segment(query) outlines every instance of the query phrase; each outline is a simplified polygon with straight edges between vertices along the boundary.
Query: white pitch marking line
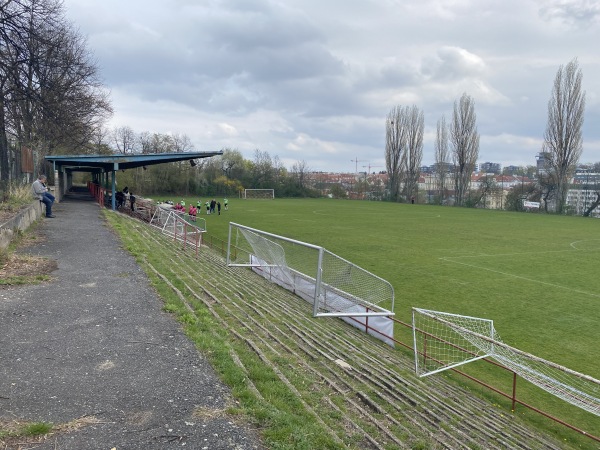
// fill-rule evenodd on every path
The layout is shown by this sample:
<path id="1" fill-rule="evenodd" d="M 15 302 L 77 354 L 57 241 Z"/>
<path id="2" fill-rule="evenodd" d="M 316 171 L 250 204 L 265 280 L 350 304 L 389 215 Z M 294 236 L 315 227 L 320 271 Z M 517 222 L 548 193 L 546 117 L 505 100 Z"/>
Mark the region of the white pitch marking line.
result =
<path id="1" fill-rule="evenodd" d="M 580 251 L 588 251 L 588 249 L 581 249 L 576 246 L 578 243 L 585 242 L 596 241 L 600 241 L 600 239 L 587 239 L 585 240 L 581 240 L 572 242 L 570 245 L 573 249 Z M 599 250 L 597 249 L 592 249 L 595 250 Z"/>
<path id="2" fill-rule="evenodd" d="M 407 220 L 412 219 L 416 219 L 421 220 L 419 219 L 436 218 L 441 218 L 440 214 L 436 215 L 427 215 L 417 216 L 406 219 Z M 318 215 L 323 215 L 330 216 L 334 214 L 323 212 L 319 210 L 313 210 L 312 213 Z M 370 215 L 385 214 L 387 214 L 387 212 L 371 212 Z"/>
<path id="3" fill-rule="evenodd" d="M 458 258 L 469 258 L 492 257 L 517 256 L 524 255 L 532 255 L 552 253 L 572 252 L 577 251 L 582 251 L 578 249 L 574 248 L 572 249 L 558 250 L 554 250 L 534 252 L 521 252 L 498 254 L 490 254 L 480 253 L 473 255 L 452 256 L 446 257 L 440 257 L 440 259 L 446 260 Z"/>
<path id="4" fill-rule="evenodd" d="M 499 274 L 509 277 L 520 279 L 534 283 L 540 284 L 557 288 L 572 292 L 578 293 L 595 297 L 600 297 L 600 294 L 596 294 L 588 292 L 570 288 L 555 284 L 534 279 L 526 277 L 508 273 L 496 270 L 482 267 L 458 261 L 452 261 L 448 258 L 439 258 L 442 260 L 447 262 L 454 263 L 470 267 L 477 269 Z"/>

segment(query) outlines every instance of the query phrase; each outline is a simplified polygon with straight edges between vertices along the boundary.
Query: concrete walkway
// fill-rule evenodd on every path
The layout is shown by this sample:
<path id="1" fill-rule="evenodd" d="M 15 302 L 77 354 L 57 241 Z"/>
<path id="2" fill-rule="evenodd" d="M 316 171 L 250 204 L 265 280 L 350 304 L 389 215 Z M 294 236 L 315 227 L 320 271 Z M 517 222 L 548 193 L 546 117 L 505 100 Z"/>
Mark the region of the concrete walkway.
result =
<path id="1" fill-rule="evenodd" d="M 45 219 L 40 230 L 47 238 L 26 252 L 58 260 L 58 269 L 52 275 L 55 280 L 47 284 L 0 289 L 0 419 L 9 420 L 45 421 L 60 424 L 78 420 L 84 426 L 71 432 L 57 433 L 40 444 L 29 444 L 23 448 L 44 450 L 125 449 L 162 449 L 182 447 L 192 449 L 256 449 L 262 446 L 256 432 L 226 416 L 225 408 L 231 401 L 228 390 L 218 379 L 212 368 L 184 335 L 174 318 L 161 310 L 162 303 L 150 286 L 147 278 L 131 256 L 120 247 L 120 242 L 104 223 L 99 209 L 89 196 L 80 194 L 78 199 L 71 195 L 53 207 L 56 219 Z"/>

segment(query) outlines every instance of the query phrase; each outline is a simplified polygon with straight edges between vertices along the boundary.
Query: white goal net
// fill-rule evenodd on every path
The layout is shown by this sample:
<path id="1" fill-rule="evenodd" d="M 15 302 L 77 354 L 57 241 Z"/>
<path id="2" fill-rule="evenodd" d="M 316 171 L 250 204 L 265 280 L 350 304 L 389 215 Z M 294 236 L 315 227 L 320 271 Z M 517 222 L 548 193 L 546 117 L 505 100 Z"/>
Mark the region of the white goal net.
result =
<path id="1" fill-rule="evenodd" d="M 569 403 L 600 416 L 600 381 L 589 376 L 577 372 L 509 346 L 501 341 L 490 320 L 416 308 L 413 308 L 413 331 L 416 373 L 420 376 L 427 376 L 484 357 L 491 357 L 529 382 Z"/>
<path id="2" fill-rule="evenodd" d="M 243 199 L 274 199 L 275 197 L 274 193 L 274 189 L 245 189 L 243 195 Z"/>
<path id="3" fill-rule="evenodd" d="M 389 282 L 330 252 L 322 247 L 265 232 L 230 222 L 227 261 L 228 265 L 250 267 L 272 281 L 277 283 L 313 304 L 313 316 L 393 316 L 394 290 Z M 390 309 L 382 308 L 379 304 L 384 305 Z"/>
<path id="4" fill-rule="evenodd" d="M 171 207 L 159 205 L 158 204 L 150 221 L 150 224 L 160 229 L 164 233 L 179 240 L 190 239 L 197 241 L 201 241 L 201 236 L 206 230 L 206 220 L 203 218 L 191 217 L 184 213 L 179 213 Z"/>

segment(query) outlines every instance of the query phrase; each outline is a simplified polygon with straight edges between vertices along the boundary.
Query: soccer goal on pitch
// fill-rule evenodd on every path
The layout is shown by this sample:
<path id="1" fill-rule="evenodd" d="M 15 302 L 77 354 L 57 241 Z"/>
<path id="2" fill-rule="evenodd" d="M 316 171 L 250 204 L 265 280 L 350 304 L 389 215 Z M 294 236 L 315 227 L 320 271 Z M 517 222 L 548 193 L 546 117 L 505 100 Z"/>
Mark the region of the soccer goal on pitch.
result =
<path id="1" fill-rule="evenodd" d="M 330 252 L 322 247 L 247 227 L 231 222 L 229 228 L 227 265 L 250 267 L 261 275 L 293 292 L 313 305 L 313 316 L 319 316 L 393 316 L 394 294 L 393 288 L 389 282 Z M 383 302 L 390 310 L 379 306 Z"/>
<path id="2" fill-rule="evenodd" d="M 274 193 L 274 189 L 244 189 L 243 198 L 246 199 L 274 199 L 275 197 Z"/>

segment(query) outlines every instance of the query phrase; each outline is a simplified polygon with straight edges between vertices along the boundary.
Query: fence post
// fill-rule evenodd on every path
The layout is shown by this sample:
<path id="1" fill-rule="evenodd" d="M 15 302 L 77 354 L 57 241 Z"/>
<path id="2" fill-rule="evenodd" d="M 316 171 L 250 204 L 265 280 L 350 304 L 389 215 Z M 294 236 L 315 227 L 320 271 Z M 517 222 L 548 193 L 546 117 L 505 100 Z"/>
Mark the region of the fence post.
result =
<path id="1" fill-rule="evenodd" d="M 517 373 L 515 372 L 513 372 L 513 382 L 512 401 L 512 406 L 511 410 L 514 412 L 515 411 L 516 403 L 516 391 L 517 377 Z"/>

